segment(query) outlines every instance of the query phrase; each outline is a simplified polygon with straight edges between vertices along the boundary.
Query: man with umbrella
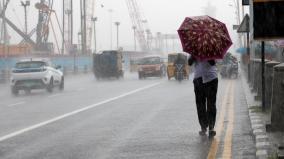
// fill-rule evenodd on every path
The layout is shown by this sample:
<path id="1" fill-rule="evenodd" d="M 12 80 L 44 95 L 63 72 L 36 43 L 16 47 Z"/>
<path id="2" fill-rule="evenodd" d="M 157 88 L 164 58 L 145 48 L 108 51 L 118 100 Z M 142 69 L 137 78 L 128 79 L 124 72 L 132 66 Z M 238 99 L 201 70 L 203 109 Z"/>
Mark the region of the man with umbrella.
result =
<path id="1" fill-rule="evenodd" d="M 194 84 L 194 93 L 195 91 L 197 109 L 199 122 L 201 127 L 201 131 L 198 133 L 203 136 L 206 135 L 207 129 L 208 127 L 209 129 L 209 136 L 210 138 L 214 137 L 217 134 L 214 130 L 215 123 L 216 119 L 216 111 L 217 113 L 216 104 L 216 98 L 218 86 L 218 77 L 216 64 L 214 60 L 206 61 L 200 61 L 196 60 L 193 56 L 188 61 L 189 65 L 191 65 L 195 62 L 195 73 L 193 82 Z"/>
<path id="2" fill-rule="evenodd" d="M 218 77 L 216 64 L 215 59 L 222 59 L 231 45 L 232 45 L 232 42 L 225 24 L 215 19 L 208 16 L 198 16 L 196 17 L 187 17 L 184 21 L 178 31 L 183 48 L 183 50 L 191 55 L 191 57 L 188 61 L 189 65 L 195 64 L 194 89 L 196 98 L 196 102 L 198 117 L 201 128 L 200 135 L 206 135 L 207 129 L 209 129 L 209 138 L 215 137 L 216 133 L 214 129 L 215 125 L 217 109 L 216 108 L 216 100 L 218 85 Z"/>

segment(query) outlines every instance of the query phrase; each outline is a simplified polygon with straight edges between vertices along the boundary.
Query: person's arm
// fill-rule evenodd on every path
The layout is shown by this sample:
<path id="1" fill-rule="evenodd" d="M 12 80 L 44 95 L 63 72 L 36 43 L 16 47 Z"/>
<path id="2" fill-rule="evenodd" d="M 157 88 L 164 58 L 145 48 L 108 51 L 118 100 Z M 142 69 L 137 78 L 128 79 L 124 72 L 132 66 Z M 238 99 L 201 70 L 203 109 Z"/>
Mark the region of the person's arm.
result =
<path id="1" fill-rule="evenodd" d="M 194 61 L 195 63 L 195 59 L 192 55 L 188 60 L 188 65 L 191 65 L 189 66 L 193 65 Z"/>
<path id="2" fill-rule="evenodd" d="M 216 61 L 214 60 L 209 60 L 208 62 L 211 66 L 215 66 L 216 65 Z"/>

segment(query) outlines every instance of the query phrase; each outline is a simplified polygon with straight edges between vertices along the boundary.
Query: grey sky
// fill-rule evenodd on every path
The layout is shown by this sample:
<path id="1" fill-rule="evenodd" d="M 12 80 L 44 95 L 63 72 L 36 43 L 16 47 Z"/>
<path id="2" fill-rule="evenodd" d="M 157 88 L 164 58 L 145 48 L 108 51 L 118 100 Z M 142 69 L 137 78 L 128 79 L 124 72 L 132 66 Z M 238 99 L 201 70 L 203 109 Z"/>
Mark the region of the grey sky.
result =
<path id="1" fill-rule="evenodd" d="M 208 4 L 208 0 L 137 0 L 140 6 L 144 16 L 148 21 L 148 25 L 154 35 L 156 32 L 169 33 L 176 33 L 176 31 L 186 16 L 191 16 L 204 15 L 204 7 Z M 133 49 L 133 33 L 131 27 L 132 27 L 128 12 L 127 6 L 125 0 L 96 0 L 96 7 L 95 14 L 99 19 L 97 23 L 98 37 L 98 49 L 109 49 L 110 45 L 110 15 L 108 11 L 109 9 L 113 9 L 113 22 L 117 21 L 121 21 L 120 32 L 120 44 L 126 49 Z M 226 23 L 234 42 L 236 42 L 236 34 L 232 30 L 232 25 L 236 23 L 235 8 L 228 4 L 234 4 L 234 0 L 217 0 L 211 1 L 209 0 L 210 4 L 216 7 L 216 18 Z M 24 12 L 22 7 L 20 7 L 20 0 L 15 0 L 9 5 L 7 15 L 15 24 L 21 28 L 23 28 L 24 20 Z M 37 13 L 34 4 L 40 0 L 31 0 L 31 6 L 29 9 L 29 30 L 36 26 L 37 18 Z M 75 11 L 74 38 L 75 43 L 77 43 L 77 33 L 80 29 L 79 16 L 79 0 L 74 0 Z M 62 0 L 55 0 L 54 9 L 56 10 L 59 17 L 61 20 L 62 10 L 61 8 L 62 4 Z M 12 39 L 12 43 L 17 43 L 20 38 L 11 31 Z M 116 40 L 115 27 L 113 23 L 113 46 L 115 47 Z M 61 41 L 60 35 L 57 40 Z M 100 7 L 102 3 L 105 7 Z M 52 36 L 50 39 L 55 40 Z M 60 34 L 57 31 L 57 36 Z"/>

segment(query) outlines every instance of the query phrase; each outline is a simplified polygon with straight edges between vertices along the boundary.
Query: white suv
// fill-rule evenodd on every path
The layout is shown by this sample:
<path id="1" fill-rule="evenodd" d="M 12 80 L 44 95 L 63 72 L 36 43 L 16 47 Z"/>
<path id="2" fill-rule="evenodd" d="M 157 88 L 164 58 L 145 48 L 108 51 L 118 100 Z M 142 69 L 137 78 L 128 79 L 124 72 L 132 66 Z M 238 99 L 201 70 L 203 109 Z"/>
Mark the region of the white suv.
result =
<path id="1" fill-rule="evenodd" d="M 30 58 L 32 59 L 22 60 L 18 62 L 17 62 L 11 73 L 11 81 L 10 79 L 11 87 L 11 93 L 18 96 L 19 90 L 24 90 L 27 94 L 28 92 L 29 94 L 32 89 L 47 89 L 48 92 L 52 92 L 54 87 L 54 86 L 58 86 L 60 90 L 64 90 L 64 76 L 62 72 L 63 71 L 60 71 L 61 66 L 52 67 L 52 66 L 51 62 L 47 59 L 36 59 Z"/>

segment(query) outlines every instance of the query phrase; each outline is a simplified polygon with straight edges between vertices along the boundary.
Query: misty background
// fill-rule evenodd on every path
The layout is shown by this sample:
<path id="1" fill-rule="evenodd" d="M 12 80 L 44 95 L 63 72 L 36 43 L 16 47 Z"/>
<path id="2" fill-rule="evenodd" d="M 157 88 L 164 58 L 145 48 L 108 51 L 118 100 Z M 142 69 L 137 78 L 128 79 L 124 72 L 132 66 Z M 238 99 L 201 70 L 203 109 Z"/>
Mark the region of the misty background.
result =
<path id="1" fill-rule="evenodd" d="M 236 7 L 234 0 L 216 0 L 212 1 L 208 0 L 201 0 L 197 1 L 189 0 L 137 0 L 139 4 L 143 17 L 148 21 L 148 26 L 154 36 L 158 32 L 165 34 L 175 34 L 185 17 L 189 16 L 208 15 L 218 19 L 226 24 L 234 43 L 230 50 L 236 49 L 238 41 L 236 31 L 233 31 L 232 26 L 233 24 L 237 24 Z M 111 38 L 111 28 L 112 30 L 112 37 L 113 49 L 115 48 L 116 40 L 116 29 L 114 22 L 118 21 L 122 24 L 119 26 L 120 42 L 120 46 L 124 48 L 124 50 L 133 50 L 134 46 L 133 33 L 131 20 L 129 16 L 127 5 L 125 0 L 95 0 L 95 9 L 94 16 L 99 18 L 96 24 L 97 30 L 97 46 L 98 50 L 110 49 Z M 24 10 L 20 0 L 10 1 L 7 9 L 6 16 L 21 29 L 24 30 Z M 56 32 L 55 37 L 51 31 L 49 41 L 54 42 L 56 37 L 60 45 L 61 43 L 61 35 L 59 26 L 62 28 L 62 0 L 54 0 L 53 8 L 58 16 L 60 23 L 59 25 L 56 22 L 54 14 L 52 16 L 52 20 L 54 24 Z M 35 28 L 37 24 L 38 12 L 34 5 L 40 0 L 31 0 L 31 4 L 28 8 L 28 31 L 29 31 Z M 80 32 L 80 0 L 74 0 L 74 33 L 73 37 L 76 44 L 78 43 L 78 37 L 77 33 Z M 21 37 L 16 34 L 11 28 L 9 28 L 10 42 L 12 44 L 16 44 L 21 41 Z M 176 46 L 168 51 L 180 51 L 182 50 L 178 39 L 175 43 Z M 108 12 L 113 9 L 112 13 Z M 33 38 L 35 40 L 35 34 Z"/>

